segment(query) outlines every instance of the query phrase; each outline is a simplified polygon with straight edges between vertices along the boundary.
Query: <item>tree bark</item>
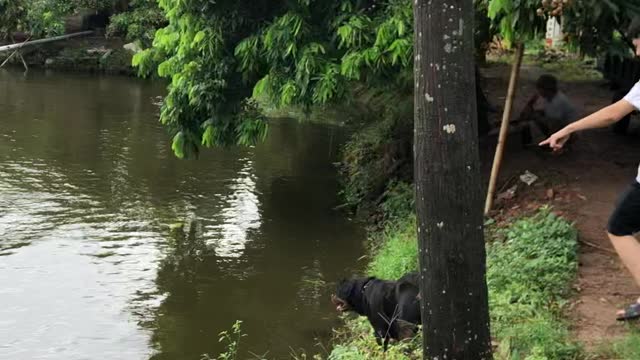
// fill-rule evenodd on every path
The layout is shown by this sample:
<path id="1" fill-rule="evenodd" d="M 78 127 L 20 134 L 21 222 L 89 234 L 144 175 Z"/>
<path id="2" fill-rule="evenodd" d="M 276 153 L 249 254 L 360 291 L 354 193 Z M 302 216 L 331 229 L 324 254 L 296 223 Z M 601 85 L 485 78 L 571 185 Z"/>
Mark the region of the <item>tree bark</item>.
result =
<path id="1" fill-rule="evenodd" d="M 452 359 L 479 360 L 492 358 L 490 337 L 486 278 L 486 255 L 483 234 L 482 192 L 481 188 L 477 133 L 475 83 L 473 55 L 474 51 L 473 2 L 468 0 L 414 0 L 415 43 L 414 76 L 415 88 L 414 141 L 416 200 L 422 299 L 423 341 L 424 359 Z"/>
<path id="2" fill-rule="evenodd" d="M 521 43 L 517 45 L 515 60 L 512 67 L 509 84 L 500 130 L 499 136 L 491 172 L 487 194 L 485 201 L 485 206 L 484 211 L 485 215 L 489 213 L 493 205 L 493 201 L 498 177 L 508 133 L 508 129 L 512 111 L 520 69 L 524 52 L 524 44 Z"/>

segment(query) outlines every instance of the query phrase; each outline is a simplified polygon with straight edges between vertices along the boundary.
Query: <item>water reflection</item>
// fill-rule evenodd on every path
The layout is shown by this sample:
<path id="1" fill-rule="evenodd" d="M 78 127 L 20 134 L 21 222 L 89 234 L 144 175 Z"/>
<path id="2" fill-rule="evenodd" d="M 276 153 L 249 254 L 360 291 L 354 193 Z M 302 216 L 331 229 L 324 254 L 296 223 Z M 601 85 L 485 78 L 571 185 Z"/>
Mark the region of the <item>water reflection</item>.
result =
<path id="1" fill-rule="evenodd" d="M 291 348 L 312 348 L 315 336 L 325 335 L 336 318 L 326 302 L 327 282 L 358 266 L 353 261 L 362 253 L 360 229 L 332 210 L 337 189 L 331 164 L 336 145 L 345 136 L 336 128 L 274 120 L 268 142 L 255 148 L 207 151 L 199 161 L 178 161 L 170 155 L 167 136 L 156 120 L 157 109 L 151 102 L 162 88 L 132 79 L 31 73 L 26 77 L 0 71 L 0 109 L 7 115 L 0 120 L 0 340 L 0 359 L 165 359 L 198 359 L 202 353 L 218 353 L 217 334 L 238 319 L 245 320 L 246 349 L 281 359 Z"/>
<path id="2" fill-rule="evenodd" d="M 261 225 L 260 220 L 259 200 L 256 191 L 255 175 L 253 174 L 252 161 L 247 158 L 239 159 L 239 162 L 244 164 L 229 188 L 230 194 L 222 200 L 228 204 L 220 211 L 220 222 L 207 226 L 205 237 L 211 239 L 210 242 L 214 247 L 217 255 L 223 257 L 232 257 L 236 258 L 241 256 L 248 238 L 250 231 L 258 229 Z"/>
<path id="3" fill-rule="evenodd" d="M 0 208 L 4 209 L 0 217 L 0 248 L 4 256 L 0 262 L 0 286 L 3 290 L 0 300 L 0 339 L 4 340 L 0 348 L 0 358 L 15 359 L 79 359 L 99 351 L 103 357 L 116 359 L 143 358 L 151 353 L 147 346 L 148 331 L 141 331 L 125 310 L 130 307 L 131 296 L 137 289 L 154 288 L 154 263 L 160 255 L 156 245 L 161 239 L 149 227 L 149 223 L 139 218 L 128 218 L 110 212 L 102 206 L 102 201 L 86 193 L 60 170 L 22 161 L 12 162 L 6 159 L 0 172 Z M 124 348 L 113 348 L 114 341 Z M 85 173 L 90 179 L 94 176 L 90 173 Z"/>

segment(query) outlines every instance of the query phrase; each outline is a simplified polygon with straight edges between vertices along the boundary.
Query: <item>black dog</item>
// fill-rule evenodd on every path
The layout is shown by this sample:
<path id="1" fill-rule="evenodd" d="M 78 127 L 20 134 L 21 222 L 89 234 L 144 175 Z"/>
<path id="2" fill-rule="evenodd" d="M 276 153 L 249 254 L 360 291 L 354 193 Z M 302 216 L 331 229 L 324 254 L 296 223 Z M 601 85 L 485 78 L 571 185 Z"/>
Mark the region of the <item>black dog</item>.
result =
<path id="1" fill-rule="evenodd" d="M 417 330 L 417 325 L 421 323 L 419 286 L 417 273 L 410 273 L 405 275 L 397 281 L 385 281 L 373 277 L 343 280 L 337 285 L 337 294 L 332 296 L 332 301 L 338 311 L 342 312 L 353 311 L 362 316 L 366 316 L 373 328 L 376 341 L 387 350 L 389 339 L 402 340 L 414 337 Z"/>

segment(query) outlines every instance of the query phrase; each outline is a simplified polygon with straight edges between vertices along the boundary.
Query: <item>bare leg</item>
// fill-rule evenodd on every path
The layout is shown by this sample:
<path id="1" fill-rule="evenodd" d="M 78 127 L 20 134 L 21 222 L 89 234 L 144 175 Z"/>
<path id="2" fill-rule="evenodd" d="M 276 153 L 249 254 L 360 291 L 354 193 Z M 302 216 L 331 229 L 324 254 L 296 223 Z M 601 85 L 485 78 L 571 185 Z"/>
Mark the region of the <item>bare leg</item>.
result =
<path id="1" fill-rule="evenodd" d="M 633 277 L 636 283 L 640 288 L 640 243 L 632 236 L 616 236 L 609 233 L 608 236 L 620 258 Z"/>
<path id="2" fill-rule="evenodd" d="M 622 262 L 631 274 L 639 288 L 640 286 L 640 243 L 632 236 L 616 236 L 609 233 L 607 234 L 611 242 L 619 256 Z M 624 314 L 623 309 L 617 313 L 619 315 Z M 640 299 L 637 300 L 640 304 Z"/>

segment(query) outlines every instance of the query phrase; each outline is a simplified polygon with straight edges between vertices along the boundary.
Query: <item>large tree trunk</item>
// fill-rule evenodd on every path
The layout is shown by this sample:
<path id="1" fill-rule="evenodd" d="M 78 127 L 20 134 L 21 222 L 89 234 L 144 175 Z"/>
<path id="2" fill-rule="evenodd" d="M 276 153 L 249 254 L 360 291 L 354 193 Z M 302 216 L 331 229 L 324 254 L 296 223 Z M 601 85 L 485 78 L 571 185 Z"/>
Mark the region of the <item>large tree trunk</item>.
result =
<path id="1" fill-rule="evenodd" d="M 422 298 L 422 312 L 425 359 L 458 359 L 479 360 L 492 358 L 490 337 L 485 263 L 486 257 L 483 233 L 482 192 L 480 178 L 477 132 L 473 53 L 473 2 L 468 0 L 414 0 L 415 39 L 415 166 L 416 201 Z"/>

